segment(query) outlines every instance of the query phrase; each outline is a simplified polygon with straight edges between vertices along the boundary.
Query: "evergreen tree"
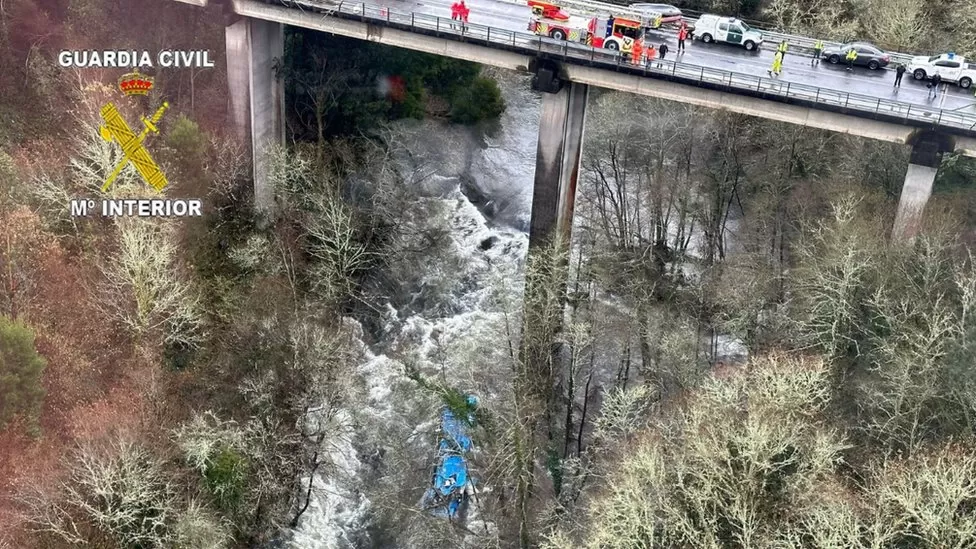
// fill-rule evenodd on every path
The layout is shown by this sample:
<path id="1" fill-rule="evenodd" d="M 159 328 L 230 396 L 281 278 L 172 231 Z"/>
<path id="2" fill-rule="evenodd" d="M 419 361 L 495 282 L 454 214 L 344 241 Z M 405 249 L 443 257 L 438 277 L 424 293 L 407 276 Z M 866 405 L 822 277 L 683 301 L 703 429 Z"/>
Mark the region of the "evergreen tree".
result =
<path id="1" fill-rule="evenodd" d="M 32 424 L 32 431 L 37 429 L 37 418 L 45 392 L 40 381 L 47 361 L 34 349 L 34 332 L 24 323 L 0 316 L 0 426 L 5 424 L 18 414 L 27 414 Z"/>

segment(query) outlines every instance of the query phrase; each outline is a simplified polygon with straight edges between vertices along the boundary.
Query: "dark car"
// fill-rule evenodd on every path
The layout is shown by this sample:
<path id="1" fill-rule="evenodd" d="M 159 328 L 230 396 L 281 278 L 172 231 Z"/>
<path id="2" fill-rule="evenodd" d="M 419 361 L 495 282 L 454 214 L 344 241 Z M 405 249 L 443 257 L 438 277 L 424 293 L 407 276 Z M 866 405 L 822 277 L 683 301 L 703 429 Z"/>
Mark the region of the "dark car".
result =
<path id="1" fill-rule="evenodd" d="M 889 55 L 872 44 L 861 42 L 855 42 L 838 46 L 825 48 L 822 54 L 822 58 L 833 64 L 846 63 L 846 55 L 852 49 L 857 50 L 857 57 L 853 64 L 857 66 L 864 66 L 872 70 L 876 70 L 884 67 L 888 65 L 890 61 Z"/>
<path id="2" fill-rule="evenodd" d="M 647 14 L 653 13 L 662 15 L 662 24 L 674 23 L 682 21 L 682 13 L 680 9 L 672 5 L 655 3 L 636 3 L 628 5 L 630 9 Z"/>

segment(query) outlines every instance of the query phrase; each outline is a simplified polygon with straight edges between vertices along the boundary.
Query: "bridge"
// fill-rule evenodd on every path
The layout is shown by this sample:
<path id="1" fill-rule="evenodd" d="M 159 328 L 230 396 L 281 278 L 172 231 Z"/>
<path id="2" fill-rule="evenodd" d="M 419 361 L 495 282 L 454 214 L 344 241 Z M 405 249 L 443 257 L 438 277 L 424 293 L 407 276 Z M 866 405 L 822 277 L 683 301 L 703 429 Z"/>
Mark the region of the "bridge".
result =
<path id="1" fill-rule="evenodd" d="M 532 85 L 543 93 L 529 244 L 543 243 L 556 230 L 569 237 L 580 160 L 588 90 L 591 85 L 912 146 L 912 152 L 892 233 L 893 238 L 909 239 L 916 233 L 943 154 L 952 151 L 976 158 L 976 107 L 969 92 L 952 88 L 932 99 L 925 87 L 907 77 L 901 89 L 894 89 L 888 71 L 847 71 L 824 62 L 814 68 L 806 55 L 786 54 L 782 78 L 765 76 L 772 59 L 771 52 L 750 53 L 716 44 L 691 44 L 683 55 L 646 66 L 636 66 L 619 53 L 528 34 L 529 7 L 518 0 L 468 0 L 474 21 L 463 27 L 449 18 L 451 0 L 372 0 L 368 2 L 331 2 L 320 0 L 222 0 L 227 19 L 226 38 L 231 111 L 238 133 L 252 142 L 256 208 L 268 209 L 273 201 L 267 186 L 266 147 L 284 142 L 284 97 L 282 83 L 274 78 L 274 62 L 283 56 L 283 25 L 290 25 L 535 74 Z M 676 51 L 673 33 L 661 30 L 656 37 Z M 205 7 L 209 0 L 176 0 Z"/>

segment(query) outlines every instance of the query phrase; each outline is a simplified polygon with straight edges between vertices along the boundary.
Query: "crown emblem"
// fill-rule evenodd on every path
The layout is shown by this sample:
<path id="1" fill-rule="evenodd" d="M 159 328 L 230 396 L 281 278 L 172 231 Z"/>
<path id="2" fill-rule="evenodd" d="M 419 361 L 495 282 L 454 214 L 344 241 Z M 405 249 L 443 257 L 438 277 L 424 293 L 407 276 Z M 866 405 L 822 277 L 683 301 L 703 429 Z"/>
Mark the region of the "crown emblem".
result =
<path id="1" fill-rule="evenodd" d="M 136 71 L 122 75 L 118 81 L 119 88 L 122 93 L 128 96 L 133 95 L 146 95 L 152 89 L 154 81 L 152 77 L 142 74 Z"/>

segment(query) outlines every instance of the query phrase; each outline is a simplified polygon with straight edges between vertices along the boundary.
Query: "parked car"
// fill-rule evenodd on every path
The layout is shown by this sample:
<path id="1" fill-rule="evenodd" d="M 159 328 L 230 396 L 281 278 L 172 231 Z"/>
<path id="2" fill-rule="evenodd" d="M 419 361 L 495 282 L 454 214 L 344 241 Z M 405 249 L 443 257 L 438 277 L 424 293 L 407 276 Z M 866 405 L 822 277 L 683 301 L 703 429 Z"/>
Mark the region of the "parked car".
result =
<path id="1" fill-rule="evenodd" d="M 738 19 L 710 14 L 702 14 L 695 24 L 694 33 L 695 38 L 699 38 L 703 43 L 720 42 L 739 45 L 750 51 L 757 51 L 763 42 L 763 36 L 759 31 L 752 29 L 744 22 Z"/>
<path id="2" fill-rule="evenodd" d="M 846 55 L 851 49 L 855 49 L 857 53 L 857 57 L 853 64 L 857 66 L 864 66 L 872 70 L 876 70 L 887 66 L 890 62 L 890 56 L 880 49 L 872 44 L 864 42 L 853 42 L 838 46 L 825 48 L 822 54 L 822 58 L 833 64 L 846 63 Z"/>
<path id="3" fill-rule="evenodd" d="M 908 70 L 916 80 L 923 80 L 930 79 L 938 73 L 943 81 L 956 83 L 962 88 L 967 89 L 971 87 L 976 79 L 976 63 L 968 63 L 966 59 L 953 53 L 948 53 L 930 57 L 926 56 L 914 57 L 908 65 Z"/>
<path id="4" fill-rule="evenodd" d="M 662 18 L 661 20 L 662 24 L 675 23 L 682 21 L 683 14 L 680 9 L 672 5 L 655 3 L 635 3 L 628 5 L 630 9 L 646 14 L 660 14 Z"/>

